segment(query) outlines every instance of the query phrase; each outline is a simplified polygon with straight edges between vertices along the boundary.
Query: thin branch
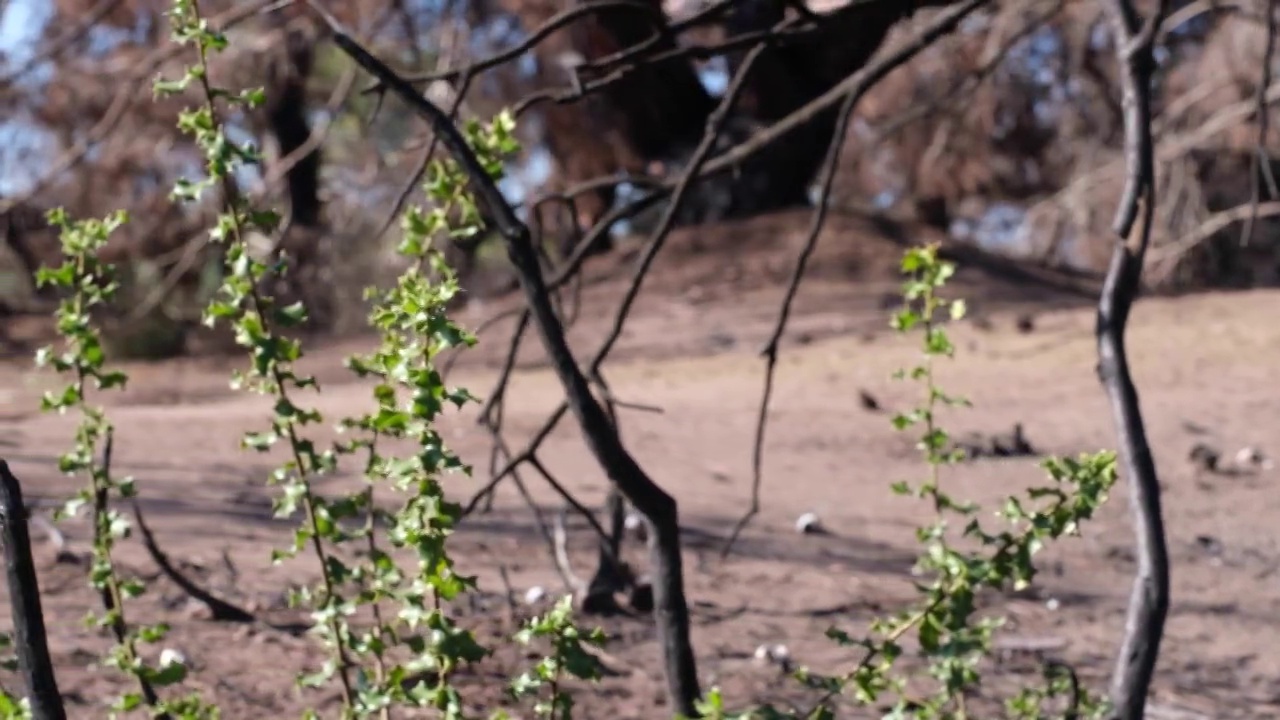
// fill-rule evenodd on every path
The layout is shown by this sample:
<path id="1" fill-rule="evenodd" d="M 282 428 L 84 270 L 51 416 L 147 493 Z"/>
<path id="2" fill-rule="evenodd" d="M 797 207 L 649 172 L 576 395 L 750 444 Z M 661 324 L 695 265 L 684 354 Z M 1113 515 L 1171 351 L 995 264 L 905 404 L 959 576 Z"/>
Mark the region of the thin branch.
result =
<path id="1" fill-rule="evenodd" d="M 716 43 L 683 45 L 650 54 L 650 46 L 642 43 L 601 59 L 578 66 L 575 70 L 579 74 L 587 70 L 614 69 L 599 77 L 583 82 L 577 82 L 566 88 L 540 90 L 525 96 L 513 105 L 512 112 L 518 118 L 542 103 L 566 104 L 576 102 L 623 80 L 634 73 L 661 63 L 679 60 L 706 60 L 737 50 L 754 46 L 762 42 L 781 43 L 786 39 L 803 37 L 815 32 L 816 28 L 803 26 L 801 17 L 784 23 L 787 27 L 741 33 Z"/>
<path id="2" fill-rule="evenodd" d="M 588 365 L 587 375 L 602 386 L 601 367 L 622 332 L 631 309 L 653 262 L 665 243 L 681 205 L 693 186 L 699 170 L 709 157 L 735 103 L 745 88 L 750 71 L 767 46 L 761 43 L 748 53 L 729 85 L 722 99 L 707 121 L 707 129 L 699 145 L 694 151 L 687 167 L 682 174 L 672 198 L 652 233 L 644 251 L 633 272 L 630 284 L 613 318 L 611 329 Z M 516 466 L 513 461 L 481 492 L 488 494 L 502 477 L 512 472 Z M 613 417 L 613 403 L 609 402 L 605 420 L 616 434 L 616 423 Z M 536 456 L 536 451 L 531 449 L 521 454 L 523 461 L 532 461 Z M 531 448 L 546 435 L 540 432 L 530 444 Z M 570 403 L 571 399 L 555 411 L 558 417 Z M 543 427 L 548 435 L 551 422 Z M 472 504 L 478 501 L 483 495 L 477 495 Z M 647 517 L 648 513 L 637 507 Z"/>
<path id="3" fill-rule="evenodd" d="M 127 648 L 131 657 L 134 653 L 122 606 L 123 597 L 119 590 L 119 579 L 110 579 L 100 587 L 99 592 L 107 623 L 118 645 Z M 96 482 L 92 498 L 93 515 L 94 547 L 101 547 L 110 529 L 103 522 L 108 516 L 110 497 L 108 484 Z M 108 428 L 105 434 L 102 463 L 98 468 L 91 468 L 95 478 L 99 472 L 106 477 L 110 476 L 113 456 L 114 436 L 112 429 Z M 136 674 L 143 699 L 153 710 L 158 708 L 160 700 L 154 686 L 148 678 L 141 674 Z M 171 720 L 171 714 L 162 711 L 156 713 L 156 717 L 165 720 Z M 114 575 L 115 571 L 112 567 L 108 572 Z M 105 561 L 110 564 L 109 555 Z"/>
<path id="4" fill-rule="evenodd" d="M 122 0 L 99 0 L 75 25 L 71 30 L 63 32 L 60 36 L 53 40 L 40 52 L 33 55 L 12 71 L 0 77 L 0 87 L 10 85 L 43 63 L 59 56 L 74 44 L 85 38 L 101 19 L 115 10 Z"/>
<path id="5" fill-rule="evenodd" d="M 1181 255 L 1234 223 L 1248 221 L 1251 216 L 1255 220 L 1280 216 L 1280 200 L 1258 203 L 1248 202 L 1212 215 L 1193 230 L 1173 241 L 1151 248 L 1151 263 L 1163 262 Z"/>
<path id="6" fill-rule="evenodd" d="M 540 533 L 548 545 L 554 564 L 560 572 L 562 581 L 566 589 L 572 592 L 576 589 L 572 577 L 560 570 L 559 563 L 554 562 L 556 554 L 556 540 L 552 529 L 545 521 L 540 510 L 519 473 L 515 471 L 513 478 L 519 492 L 529 508 L 533 516 Z M 503 453 L 509 454 L 509 450 L 499 437 Z"/>
<path id="7" fill-rule="evenodd" d="M 760 487 L 763 481 L 764 467 L 764 434 L 768 426 L 769 404 L 773 396 L 773 383 L 778 361 L 778 347 L 791 315 L 791 306 L 803 280 L 805 269 L 814 250 L 826 219 L 841 152 L 844 148 L 852 112 L 870 85 L 856 86 L 845 98 L 837 121 L 835 134 L 823 165 L 822 186 L 805 241 L 786 288 L 773 330 L 759 355 L 764 355 L 764 386 L 755 420 L 755 435 L 751 451 L 751 502 L 748 510 L 736 523 L 721 552 L 721 557 L 727 557 L 742 532 L 760 510 Z M 927 30 L 919 36 L 930 35 Z"/>
<path id="8" fill-rule="evenodd" d="M 438 147 L 438 135 L 433 135 L 427 148 L 416 164 L 416 170 L 399 192 L 391 208 L 373 236 L 373 242 L 380 241 L 400 215 L 408 199 L 419 186 Z M 452 121 L 460 111 L 475 75 L 469 73 L 463 74 L 455 89 L 455 97 L 447 115 Z"/>
<path id="9" fill-rule="evenodd" d="M 1003 65 L 1014 49 L 1020 46 L 1024 40 L 1043 28 L 1045 24 L 1063 11 L 1065 0 L 1055 0 L 1050 7 L 1024 22 L 1020 28 L 1002 41 L 1001 45 L 974 69 L 951 82 L 945 91 L 919 103 L 915 103 L 899 113 L 877 124 L 874 136 L 866 145 L 873 145 L 887 141 L 890 135 L 923 118 L 939 115 L 958 120 L 964 116 L 967 105 L 956 100 L 973 92 Z"/>
<path id="10" fill-rule="evenodd" d="M 340 76 L 325 105 L 325 112 L 320 115 L 322 119 L 317 128 L 312 128 L 306 141 L 286 155 L 280 158 L 264 175 L 262 184 L 265 192 L 270 192 L 279 185 L 297 164 L 321 146 L 327 138 L 333 126 L 335 113 L 347 100 L 354 85 L 355 73 L 354 69 L 349 69 Z"/>
<path id="11" fill-rule="evenodd" d="M 525 449 L 510 458 L 505 466 L 499 471 L 493 474 L 489 481 L 476 493 L 463 509 L 460 517 L 464 518 L 473 513 L 479 504 L 499 483 L 513 472 L 521 465 L 531 460 L 535 455 L 542 443 L 555 429 L 568 410 L 568 402 L 562 402 L 553 412 L 526 445 Z"/>
<path id="12" fill-rule="evenodd" d="M 627 9 L 641 11 L 653 25 L 656 34 L 640 44 L 645 46 L 668 35 L 665 31 L 665 16 L 652 4 L 638 0 L 603 0 L 575 5 L 557 13 L 542 23 L 522 41 L 507 49 L 461 68 L 419 75 L 404 75 L 409 82 L 418 83 L 441 80 L 450 81 L 469 75 L 476 75 L 514 60 L 539 44 L 552 33 L 581 17 L 614 10 Z"/>
<path id="13" fill-rule="evenodd" d="M 823 229 L 830 204 L 830 197 L 853 111 L 861 97 L 862 93 L 854 93 L 845 98 L 823 168 L 820 194 L 810 222 L 804 246 L 798 256 L 772 331 L 761 353 L 765 359 L 765 375 L 761 399 L 758 408 L 752 452 L 752 482 L 750 507 L 734 527 L 721 553 L 721 557 L 727 557 L 741 532 L 760 509 L 760 495 L 763 473 L 763 457 L 770 402 L 772 397 L 780 341 L 789 320 L 793 302 L 797 294 L 810 258 Z"/>
<path id="14" fill-rule="evenodd" d="M 1256 102 L 1251 99 L 1232 103 L 1222 107 L 1194 128 L 1174 136 L 1164 127 L 1160 128 L 1163 142 L 1156 152 L 1158 159 L 1163 162 L 1170 161 L 1195 149 L 1202 146 L 1212 138 L 1246 121 L 1257 112 Z M 1065 197 L 1080 193 L 1102 182 L 1103 178 L 1119 171 L 1125 172 L 1126 158 L 1106 162 L 1074 177 L 1068 185 L 1043 202 L 1060 201 Z M 1273 82 L 1265 91 L 1267 107 L 1280 101 L 1280 83 Z"/>
<path id="15" fill-rule="evenodd" d="M 1141 720 L 1158 656 L 1170 599 L 1169 561 L 1161 508 L 1159 483 L 1125 349 L 1124 334 L 1129 312 L 1139 291 L 1144 257 L 1150 241 L 1155 207 L 1155 156 L 1152 132 L 1151 86 L 1154 69 L 1153 39 L 1168 8 L 1168 0 L 1161 0 L 1155 12 L 1142 24 L 1131 0 L 1100 0 L 1110 22 L 1121 75 L 1125 130 L 1126 186 L 1112 226 L 1118 238 L 1099 304 L 1097 318 L 1098 374 L 1108 396 L 1117 430 L 1121 465 L 1130 485 L 1136 540 L 1137 570 L 1111 692 L 1115 720 Z"/>
<path id="16" fill-rule="evenodd" d="M 670 201 L 665 208 L 662 216 L 651 233 L 645 249 L 635 267 L 630 284 L 616 312 L 609 332 L 589 364 L 588 375 L 596 376 L 614 345 L 621 336 L 626 321 L 652 264 L 663 247 L 682 204 L 693 187 L 701 169 L 707 162 L 734 105 L 747 86 L 746 79 L 755 63 L 768 46 L 760 43 L 747 54 L 718 105 L 707 120 L 707 129 L 676 184 Z"/>

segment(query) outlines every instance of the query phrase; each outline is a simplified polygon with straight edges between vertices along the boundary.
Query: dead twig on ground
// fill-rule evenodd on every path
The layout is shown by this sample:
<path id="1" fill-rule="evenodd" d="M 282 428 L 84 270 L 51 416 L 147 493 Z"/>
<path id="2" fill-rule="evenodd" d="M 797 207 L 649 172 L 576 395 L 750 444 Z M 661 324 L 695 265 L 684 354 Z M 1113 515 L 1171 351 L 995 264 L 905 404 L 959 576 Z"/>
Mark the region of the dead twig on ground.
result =
<path id="1" fill-rule="evenodd" d="M 257 622 L 257 618 L 251 613 L 210 593 L 185 576 L 172 564 L 167 556 L 159 547 L 152 532 L 146 522 L 140 505 L 135 497 L 132 507 L 144 546 L 152 559 L 164 575 L 188 595 L 205 606 L 210 612 L 212 621 L 247 623 Z"/>

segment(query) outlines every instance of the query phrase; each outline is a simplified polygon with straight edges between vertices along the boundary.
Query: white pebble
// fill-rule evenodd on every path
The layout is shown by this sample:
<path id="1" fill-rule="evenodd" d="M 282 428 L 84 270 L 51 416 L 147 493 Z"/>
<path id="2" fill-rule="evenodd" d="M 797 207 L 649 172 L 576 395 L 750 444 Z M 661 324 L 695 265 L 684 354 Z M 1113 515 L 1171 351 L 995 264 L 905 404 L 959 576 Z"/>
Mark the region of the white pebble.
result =
<path id="1" fill-rule="evenodd" d="M 1051 611 L 1055 611 L 1059 609 L 1060 605 L 1060 601 L 1056 598 L 1049 598 L 1046 602 L 1046 608 Z"/>
<path id="2" fill-rule="evenodd" d="M 526 604 L 532 605 L 537 603 L 545 597 L 546 593 L 545 589 L 540 586 L 531 586 L 526 592 L 524 597 Z"/>
<path id="3" fill-rule="evenodd" d="M 784 644 L 778 644 L 770 645 L 765 643 L 758 646 L 754 653 L 754 660 L 760 664 L 776 664 L 784 667 L 788 665 L 790 657 L 789 649 Z"/>
<path id="4" fill-rule="evenodd" d="M 797 532 L 804 534 L 809 534 L 818 532 L 822 529 L 820 520 L 815 513 L 810 512 L 802 515 L 798 518 L 795 525 Z"/>
<path id="5" fill-rule="evenodd" d="M 1274 463 L 1261 451 L 1255 447 L 1247 446 L 1240 449 L 1236 454 L 1235 458 L 1237 465 L 1250 465 L 1259 467 L 1265 469 L 1271 469 Z"/>

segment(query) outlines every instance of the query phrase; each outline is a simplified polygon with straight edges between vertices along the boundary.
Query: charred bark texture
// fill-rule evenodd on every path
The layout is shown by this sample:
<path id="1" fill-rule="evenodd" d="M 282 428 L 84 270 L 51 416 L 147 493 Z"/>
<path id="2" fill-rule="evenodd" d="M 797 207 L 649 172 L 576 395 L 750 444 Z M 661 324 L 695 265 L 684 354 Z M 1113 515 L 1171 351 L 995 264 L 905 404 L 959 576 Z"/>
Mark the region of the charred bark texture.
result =
<path id="1" fill-rule="evenodd" d="M 0 538 L 3 542 L 14 628 L 14 641 L 33 716 L 37 720 L 63 720 L 67 717 L 52 665 L 27 523 L 28 517 L 19 482 L 4 461 L 0 459 Z"/>
<path id="2" fill-rule="evenodd" d="M 1113 226 L 1117 242 L 1098 307 L 1096 330 L 1098 349 L 1098 374 L 1108 396 L 1117 430 L 1120 464 L 1130 488 L 1137 568 L 1115 671 L 1112 678 L 1110 720 L 1142 720 L 1146 713 L 1146 702 L 1158 659 L 1170 602 L 1170 567 L 1158 478 L 1126 352 L 1125 333 L 1130 310 L 1139 293 L 1142 270 L 1155 216 L 1156 180 L 1151 93 L 1155 63 L 1153 47 L 1169 1 L 1161 0 L 1152 15 L 1142 19 L 1131 0 L 1100 0 L 1109 20 L 1119 65 L 1124 109 L 1126 181 Z"/>

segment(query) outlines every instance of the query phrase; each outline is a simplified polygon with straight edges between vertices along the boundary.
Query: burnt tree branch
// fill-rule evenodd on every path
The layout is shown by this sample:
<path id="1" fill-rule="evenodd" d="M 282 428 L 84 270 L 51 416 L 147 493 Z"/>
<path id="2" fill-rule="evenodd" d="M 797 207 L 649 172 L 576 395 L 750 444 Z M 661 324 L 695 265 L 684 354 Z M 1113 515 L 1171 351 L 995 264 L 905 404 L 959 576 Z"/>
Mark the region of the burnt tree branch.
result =
<path id="1" fill-rule="evenodd" d="M 708 145 L 695 151 L 684 171 L 678 178 L 652 185 L 644 196 L 613 209 L 599 220 L 570 256 L 546 282 L 550 291 L 562 287 L 581 269 L 591 244 L 605 235 L 615 223 L 676 195 L 669 202 L 667 210 L 673 217 L 680 203 L 681 187 L 686 193 L 696 181 L 734 168 L 810 118 L 850 96 L 862 96 L 890 73 L 908 62 L 936 41 L 953 30 L 969 15 L 988 4 L 991 0 L 967 0 L 961 4 L 939 13 L 921 28 L 919 34 L 850 75 L 831 90 L 723 153 L 709 157 L 715 139 L 704 140 Z M 595 371 L 603 364 L 622 329 L 641 282 L 665 237 L 665 231 L 651 234 L 631 279 L 627 293 L 611 325 L 611 331 L 588 365 Z M 561 403 L 529 441 L 489 482 L 468 506 L 468 513 L 499 483 L 535 454 L 568 410 L 567 403 Z M 750 67 L 750 55 L 741 64 L 722 101 L 731 100 L 745 87 L 742 70 Z M 658 222 L 658 230 L 668 229 L 671 219 Z"/>
<path id="2" fill-rule="evenodd" d="M 1152 133 L 1151 86 L 1155 66 L 1153 43 L 1169 2 L 1162 0 L 1155 12 L 1143 22 L 1130 0 L 1103 0 L 1120 68 L 1125 130 L 1126 183 L 1113 225 L 1118 238 L 1098 306 L 1096 330 L 1098 349 L 1098 374 L 1108 396 L 1117 430 L 1121 467 L 1129 483 L 1137 546 L 1137 569 L 1111 692 L 1115 720 L 1141 720 L 1157 660 L 1170 600 L 1169 563 L 1157 475 L 1125 349 L 1124 335 L 1129 313 L 1140 289 L 1142 269 L 1154 218 L 1155 190 L 1154 143 Z"/>
<path id="3" fill-rule="evenodd" d="M 758 408 L 752 452 L 752 480 L 750 504 L 748 510 L 735 525 L 721 553 L 722 557 L 727 557 L 741 532 L 760 509 L 760 494 L 763 478 L 763 458 L 770 403 L 773 391 L 780 342 L 789 320 L 793 302 L 797 294 L 809 261 L 824 226 L 830 203 L 830 196 L 851 117 L 861 93 L 848 95 L 840 109 L 835 132 L 823 169 L 820 194 L 812 215 L 805 242 L 798 256 L 782 300 L 774 327 L 761 353 L 765 360 L 765 373 L 761 398 Z"/>
<path id="4" fill-rule="evenodd" d="M 340 48 L 429 123 L 471 182 L 477 199 L 504 240 L 545 347 L 568 398 L 569 404 L 589 447 L 613 483 L 645 517 L 652 530 L 650 546 L 655 573 L 655 618 L 662 643 L 669 696 L 673 709 L 688 716 L 697 716 L 695 704 L 700 696 L 696 666 L 689 635 L 689 613 L 684 593 L 677 506 L 675 499 L 652 481 L 624 446 L 603 408 L 591 393 L 588 382 L 571 352 L 551 301 L 528 226 L 521 222 L 449 117 L 343 31 L 336 21 L 313 2 L 311 6 L 326 19 Z"/>
<path id="5" fill-rule="evenodd" d="M 422 83 L 440 80 L 452 81 L 467 75 L 477 74 L 497 67 L 516 59 L 535 47 L 555 31 L 566 26 L 581 17 L 618 9 L 632 9 L 644 14 L 655 32 L 651 38 L 640 44 L 644 50 L 667 35 L 665 17 L 658 8 L 648 3 L 635 0 L 599 0 L 573 6 L 559 12 L 542 23 L 520 42 L 500 52 L 460 68 L 421 74 L 402 76 L 409 82 Z"/>

